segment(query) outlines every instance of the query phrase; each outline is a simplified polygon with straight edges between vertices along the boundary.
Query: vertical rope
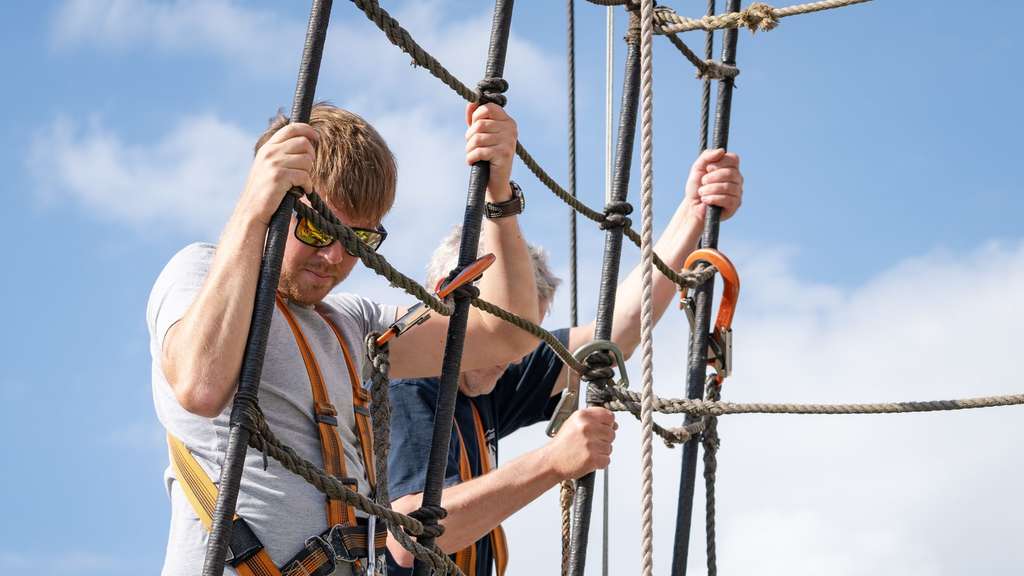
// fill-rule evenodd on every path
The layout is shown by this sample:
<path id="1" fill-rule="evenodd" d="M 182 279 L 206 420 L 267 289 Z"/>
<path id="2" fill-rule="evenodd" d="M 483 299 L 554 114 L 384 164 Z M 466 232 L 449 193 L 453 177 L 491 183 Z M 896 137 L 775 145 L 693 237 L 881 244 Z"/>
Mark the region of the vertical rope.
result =
<path id="1" fill-rule="evenodd" d="M 711 79 L 705 76 L 702 83 L 701 111 L 700 120 L 700 153 L 708 148 L 708 137 L 710 109 Z M 704 53 L 705 61 L 711 60 L 713 56 L 714 30 L 708 30 L 705 35 L 705 51 Z M 707 0 L 707 16 L 714 16 L 716 0 Z"/>
<path id="2" fill-rule="evenodd" d="M 717 576 L 716 529 L 715 517 L 716 513 L 715 484 L 717 469 L 717 452 L 719 445 L 719 440 L 717 432 L 717 417 L 707 415 L 704 419 L 704 430 L 702 438 L 702 443 L 704 450 L 704 471 L 706 502 L 706 540 L 707 572 L 708 576 Z M 716 378 L 709 378 L 706 388 L 705 398 L 710 401 L 720 401 L 720 387 Z"/>
<path id="3" fill-rule="evenodd" d="M 610 6 L 606 8 L 606 56 L 605 115 L 605 199 L 607 203 L 611 200 L 612 179 L 612 150 L 613 138 L 612 134 L 614 62 L 614 7 Z M 609 467 L 602 471 L 602 576 L 609 576 L 610 493 L 609 483 L 610 477 Z"/>
<path id="4" fill-rule="evenodd" d="M 567 0 L 567 65 L 568 87 L 568 192 L 572 197 L 576 197 L 576 146 L 575 103 L 574 0 Z M 561 563 L 562 576 L 568 576 L 571 538 L 571 507 L 575 492 L 573 480 L 564 480 L 560 487 L 561 525 L 562 552 Z M 578 324 L 578 279 L 576 210 L 570 207 L 569 214 L 570 287 L 570 325 L 575 328 Z M 564 370 L 568 379 L 573 377 L 568 370 Z"/>
<path id="5" fill-rule="evenodd" d="M 640 147 L 641 163 L 641 202 L 642 224 L 641 232 L 642 278 L 641 313 L 642 386 L 641 399 L 641 572 L 642 576 L 652 576 L 653 570 L 653 449 L 652 445 L 653 421 L 653 344 L 652 340 L 653 318 L 652 289 L 653 254 L 653 198 L 652 118 L 653 98 L 652 73 L 653 0 L 641 0 L 641 70 L 640 74 L 641 92 L 641 143 Z"/>

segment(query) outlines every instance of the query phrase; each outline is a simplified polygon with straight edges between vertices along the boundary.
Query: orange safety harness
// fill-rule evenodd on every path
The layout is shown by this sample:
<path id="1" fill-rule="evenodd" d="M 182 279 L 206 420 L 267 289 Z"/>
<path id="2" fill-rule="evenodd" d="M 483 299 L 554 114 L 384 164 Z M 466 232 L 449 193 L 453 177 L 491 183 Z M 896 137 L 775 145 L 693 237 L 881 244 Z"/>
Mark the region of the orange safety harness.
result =
<path id="1" fill-rule="evenodd" d="M 498 576 L 504 576 L 508 561 L 507 538 L 500 523 L 489 535 Z M 481 475 L 489 473 L 492 468 L 489 447 L 479 412 L 475 404 L 470 401 L 474 420 L 478 449 L 480 453 Z M 455 562 L 466 576 L 476 576 L 477 559 L 475 543 L 455 553 Z M 455 427 L 460 442 L 459 470 L 460 480 L 464 482 L 473 479 L 473 475 L 464 438 L 456 420 Z"/>
<path id="2" fill-rule="evenodd" d="M 243 576 L 289 576 L 331 574 L 338 561 L 351 562 L 361 572 L 362 559 L 367 557 L 370 548 L 367 528 L 360 525 L 353 507 L 341 501 L 328 498 L 327 503 L 328 530 L 307 540 L 303 550 L 279 569 L 272 561 L 262 545 L 241 517 L 235 516 L 230 547 L 232 557 L 228 561 Z M 276 295 L 277 306 L 291 328 L 308 373 L 313 397 L 313 411 L 320 439 L 325 471 L 355 489 L 356 481 L 348 477 L 342 444 L 338 431 L 337 412 L 330 400 L 316 359 L 298 323 L 280 295 Z M 206 529 L 210 529 L 218 489 L 183 443 L 175 437 L 168 435 L 172 467 L 193 509 Z M 353 410 L 366 473 L 371 490 L 376 488 L 368 393 L 363 389 L 350 353 L 339 329 L 321 308 L 316 310 L 335 334 L 347 367 L 352 388 Z M 383 553 L 386 543 L 386 527 L 383 521 L 375 523 L 373 541 L 374 555 Z M 376 566 L 376 557 L 370 560 Z"/>

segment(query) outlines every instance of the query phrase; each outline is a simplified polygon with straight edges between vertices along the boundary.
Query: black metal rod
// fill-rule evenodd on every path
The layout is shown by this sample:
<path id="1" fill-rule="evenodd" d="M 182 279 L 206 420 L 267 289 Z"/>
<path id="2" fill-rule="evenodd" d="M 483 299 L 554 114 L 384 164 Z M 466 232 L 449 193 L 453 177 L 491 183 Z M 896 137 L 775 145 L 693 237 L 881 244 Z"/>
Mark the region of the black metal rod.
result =
<path id="1" fill-rule="evenodd" d="M 242 363 L 238 387 L 233 402 L 225 461 L 221 471 L 220 488 L 213 516 L 203 571 L 203 576 L 219 576 L 223 574 L 249 438 L 249 409 L 256 405 L 274 304 L 295 196 L 287 193 L 271 219 L 258 279 L 253 312 Z M 293 104 L 291 122 L 309 122 L 332 4 L 332 0 L 313 0 Z"/>
<path id="2" fill-rule="evenodd" d="M 628 37 L 621 109 L 616 152 L 615 172 L 611 192 L 611 202 L 625 201 L 628 190 L 638 107 L 640 62 L 639 35 L 630 33 Z M 606 232 L 600 290 L 594 338 L 598 340 L 608 340 L 611 336 L 622 243 L 623 231 L 621 227 L 611 227 Z M 575 495 L 569 570 L 570 576 L 582 576 L 584 572 L 594 492 L 595 473 L 591 472 L 578 480 Z M 600 405 L 588 398 L 588 405 Z M 637 19 L 636 15 L 631 12 L 631 20 Z"/>
<path id="3" fill-rule="evenodd" d="M 695 327 L 690 339 L 687 376 L 687 398 L 700 398 L 703 394 L 707 368 L 707 357 L 714 289 L 714 277 L 695 289 Z M 699 440 L 694 438 L 684 444 L 683 449 L 673 562 L 672 576 L 685 576 L 687 565 Z M 727 148 L 734 78 L 727 78 L 719 81 L 713 139 L 715 148 Z M 701 248 L 717 248 L 721 213 L 721 207 L 709 206 L 705 212 L 705 226 L 701 241 Z M 735 28 L 725 30 L 723 37 L 722 63 L 728 65 L 735 65 L 735 57 L 738 34 Z M 740 0 L 728 0 L 727 12 L 738 12 L 740 7 Z M 695 418 L 687 417 L 686 422 L 691 423 Z"/>
<path id="4" fill-rule="evenodd" d="M 440 379 L 440 388 L 438 401 L 435 411 L 432 441 L 423 495 L 422 507 L 440 507 L 456 402 L 461 361 L 470 305 L 469 298 L 455 293 L 455 308 L 450 318 Z M 458 263 L 460 267 L 468 265 L 477 258 L 481 230 L 486 188 L 490 172 L 490 163 L 481 161 L 474 164 L 471 169 Z M 488 55 L 484 78 L 499 78 L 503 75 L 514 0 L 497 0 L 495 4 Z M 429 576 L 432 568 L 426 563 L 416 559 L 414 570 L 415 576 Z M 424 546 L 432 546 L 435 539 L 430 536 L 420 536 L 417 541 Z"/>

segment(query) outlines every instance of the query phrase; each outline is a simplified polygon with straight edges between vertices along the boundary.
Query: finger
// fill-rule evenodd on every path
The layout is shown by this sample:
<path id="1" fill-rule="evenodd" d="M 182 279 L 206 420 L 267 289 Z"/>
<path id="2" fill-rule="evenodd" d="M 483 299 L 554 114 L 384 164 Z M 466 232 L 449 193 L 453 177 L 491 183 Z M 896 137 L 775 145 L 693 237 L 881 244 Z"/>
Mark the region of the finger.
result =
<path id="1" fill-rule="evenodd" d="M 473 121 L 473 116 L 479 105 L 471 102 L 467 104 L 466 111 L 466 122 L 467 126 L 472 125 Z"/>
<path id="2" fill-rule="evenodd" d="M 273 164 L 283 168 L 302 170 L 307 172 L 311 171 L 315 161 L 315 155 L 311 153 L 300 153 L 296 154 L 284 154 L 277 157 L 273 160 Z"/>
<path id="3" fill-rule="evenodd" d="M 294 187 L 298 187 L 302 188 L 304 192 L 308 193 L 314 190 L 311 177 L 308 171 L 293 169 L 287 169 L 280 172 L 279 181 L 281 188 L 285 191 L 289 190 Z"/>
<path id="4" fill-rule="evenodd" d="M 701 175 L 707 172 L 707 166 L 712 163 L 720 160 L 725 153 L 724 149 L 719 148 L 706 150 L 700 154 L 691 166 L 691 176 L 696 175 Z"/>
<path id="5" fill-rule="evenodd" d="M 701 178 L 701 185 L 716 183 L 733 183 L 739 185 L 743 185 L 743 177 L 737 168 L 722 168 L 709 172 Z"/>
<path id="6" fill-rule="evenodd" d="M 505 120 L 510 118 L 502 107 L 493 103 L 489 103 L 477 107 L 472 114 L 473 121 L 484 119 Z"/>
<path id="7" fill-rule="evenodd" d="M 280 143 L 274 145 L 274 152 L 278 153 L 293 154 L 315 154 L 315 145 L 313 141 L 307 137 L 303 136 L 298 136 L 286 140 Z"/>
<path id="8" fill-rule="evenodd" d="M 739 156 L 733 153 L 724 153 L 720 158 L 709 163 L 706 168 L 707 172 L 723 168 L 739 168 L 740 161 Z"/>
<path id="9" fill-rule="evenodd" d="M 740 193 L 741 187 L 733 183 L 716 183 L 699 186 L 698 193 L 702 200 L 707 196 L 720 196 L 739 197 Z"/>
<path id="10" fill-rule="evenodd" d="M 295 137 L 304 137 L 309 139 L 314 142 L 319 141 L 319 135 L 313 127 L 304 123 L 292 123 L 283 127 L 274 134 L 268 141 L 268 143 L 278 144 Z"/>
<path id="11" fill-rule="evenodd" d="M 470 136 L 471 137 L 467 140 L 466 149 L 467 152 L 475 148 L 497 147 L 504 143 L 506 143 L 508 139 L 502 134 L 486 133 L 484 134 L 478 133 Z"/>
<path id="12" fill-rule="evenodd" d="M 466 160 L 470 164 L 480 161 L 485 161 L 495 163 L 501 162 L 511 157 L 512 152 L 509 147 L 502 145 L 497 146 L 477 147 L 467 151 Z"/>
<path id="13" fill-rule="evenodd" d="M 502 121 L 490 119 L 482 119 L 472 123 L 467 130 L 464 137 L 468 140 L 473 134 L 480 133 L 500 133 L 509 128 L 506 121 Z"/>
<path id="14" fill-rule="evenodd" d="M 731 213 L 740 206 L 741 200 L 737 197 L 733 196 L 713 195 L 701 197 L 702 204 L 720 207 L 726 212 Z"/>

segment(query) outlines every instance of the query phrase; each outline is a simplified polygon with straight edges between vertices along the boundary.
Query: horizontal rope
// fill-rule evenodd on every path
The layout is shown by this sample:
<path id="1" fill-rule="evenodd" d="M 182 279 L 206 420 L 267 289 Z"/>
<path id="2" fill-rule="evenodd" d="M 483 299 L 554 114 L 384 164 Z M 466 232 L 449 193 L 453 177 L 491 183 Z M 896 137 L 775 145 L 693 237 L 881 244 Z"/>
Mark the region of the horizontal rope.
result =
<path id="1" fill-rule="evenodd" d="M 666 399 L 654 397 L 654 410 L 666 414 L 686 414 L 694 416 L 720 416 L 730 414 L 818 414 L 832 415 L 845 414 L 891 414 L 963 410 L 1024 404 L 1024 394 L 1007 395 L 947 400 L 881 403 L 827 404 L 756 403 L 715 402 L 696 399 Z M 639 402 L 639 394 L 614 387 L 606 387 L 603 391 L 611 398 L 603 404 L 612 411 L 630 411 L 632 404 Z"/>
<path id="2" fill-rule="evenodd" d="M 712 30 L 745 27 L 755 32 L 773 30 L 778 24 L 778 20 L 785 17 L 833 9 L 867 2 L 872 0 L 825 0 L 817 2 L 808 3 L 779 8 L 775 8 L 760 2 L 751 4 L 746 10 L 696 19 L 681 16 L 669 9 L 662 9 L 655 12 L 656 32 L 660 34 L 670 34 L 696 30 Z"/>

